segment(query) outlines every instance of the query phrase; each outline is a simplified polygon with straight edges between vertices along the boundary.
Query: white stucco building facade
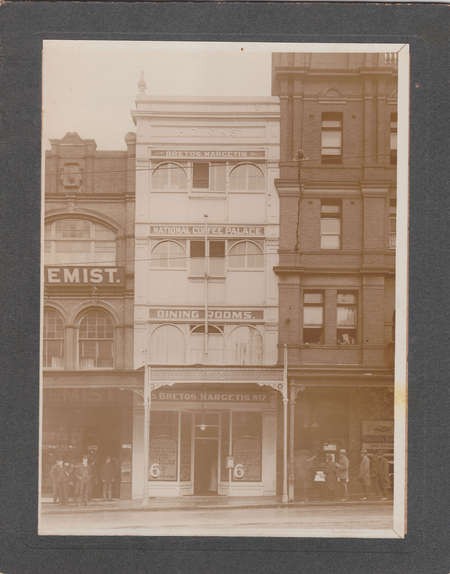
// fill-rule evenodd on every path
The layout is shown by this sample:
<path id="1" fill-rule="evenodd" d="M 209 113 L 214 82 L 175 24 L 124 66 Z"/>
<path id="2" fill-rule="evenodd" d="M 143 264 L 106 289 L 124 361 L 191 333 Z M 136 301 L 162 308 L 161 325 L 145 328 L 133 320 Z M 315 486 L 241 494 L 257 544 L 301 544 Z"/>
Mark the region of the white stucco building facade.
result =
<path id="1" fill-rule="evenodd" d="M 277 461 L 277 412 L 279 398 L 275 389 L 282 372 L 276 365 L 278 353 L 278 285 L 273 269 L 277 264 L 279 228 L 278 198 L 273 181 L 278 177 L 279 145 L 279 98 L 163 98 L 146 94 L 145 82 L 141 81 L 133 115 L 136 126 L 135 300 L 134 331 L 134 368 L 147 367 L 151 393 L 148 484 L 143 477 L 144 410 L 140 401 L 135 399 L 133 422 L 133 497 L 141 497 L 145 487 L 150 495 L 173 496 L 194 494 L 231 495 L 273 495 L 276 491 Z"/>

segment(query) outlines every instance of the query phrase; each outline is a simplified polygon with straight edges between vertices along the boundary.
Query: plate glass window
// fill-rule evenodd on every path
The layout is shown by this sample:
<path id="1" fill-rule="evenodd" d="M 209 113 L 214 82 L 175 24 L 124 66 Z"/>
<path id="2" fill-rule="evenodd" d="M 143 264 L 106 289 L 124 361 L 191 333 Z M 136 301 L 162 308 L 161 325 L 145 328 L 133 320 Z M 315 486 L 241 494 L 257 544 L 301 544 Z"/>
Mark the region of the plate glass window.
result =
<path id="1" fill-rule="evenodd" d="M 326 113 L 322 113 L 321 134 L 321 157 L 322 163 L 332 163 L 334 164 L 342 162 L 342 113 L 324 112 Z"/>
<path id="2" fill-rule="evenodd" d="M 79 328 L 79 354 L 80 368 L 84 369 L 97 368 L 113 368 L 113 356 L 114 328 L 112 318 L 106 311 L 98 309 L 94 309 L 87 312 L 81 320 Z"/>
<path id="3" fill-rule="evenodd" d="M 322 249 L 340 249 L 341 245 L 341 209 L 340 202 L 321 202 L 320 237 L 321 242 L 320 245 Z"/>
<path id="4" fill-rule="evenodd" d="M 337 294 L 337 343 L 340 345 L 353 345 L 357 343 L 357 297 L 355 293 L 345 293 L 341 292 Z"/>
<path id="5" fill-rule="evenodd" d="M 323 300 L 323 293 L 319 292 L 305 292 L 303 300 L 303 343 L 314 344 L 323 344 L 324 307 Z"/>
<path id="6" fill-rule="evenodd" d="M 59 313 L 53 309 L 46 309 L 44 315 L 43 349 L 43 364 L 44 368 L 63 368 L 64 352 L 64 326 L 63 321 Z"/>

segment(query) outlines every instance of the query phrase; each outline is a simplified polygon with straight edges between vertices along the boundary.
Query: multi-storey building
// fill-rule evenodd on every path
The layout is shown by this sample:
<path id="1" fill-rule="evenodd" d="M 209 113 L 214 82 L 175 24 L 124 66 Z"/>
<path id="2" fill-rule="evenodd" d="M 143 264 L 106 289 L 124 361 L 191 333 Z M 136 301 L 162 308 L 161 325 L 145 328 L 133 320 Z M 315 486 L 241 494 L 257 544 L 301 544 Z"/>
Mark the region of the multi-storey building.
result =
<path id="1" fill-rule="evenodd" d="M 83 454 L 89 454 L 91 462 L 100 465 L 107 455 L 117 461 L 116 496 L 131 497 L 132 402 L 130 394 L 119 390 L 125 385 L 142 386 L 142 374 L 133 370 L 134 201 L 135 185 L 135 135 L 129 133 L 126 138 L 127 151 L 97 151 L 94 139 L 81 139 L 77 133 L 68 133 L 61 139 L 53 140 L 45 159 L 44 270 L 43 333 L 42 360 L 43 373 L 42 416 L 42 489 L 45 494 L 50 490 L 49 469 L 57 457 L 76 464 Z"/>
<path id="2" fill-rule="evenodd" d="M 352 464 L 356 464 L 360 448 L 393 450 L 393 374 L 395 263 L 397 84 L 396 60 L 394 54 L 335 54 L 279 53 L 273 55 L 272 93 L 280 98 L 281 139 L 280 144 L 280 176 L 276 183 L 280 201 L 280 241 L 279 260 L 280 344 L 288 344 L 290 397 L 290 486 L 292 491 L 295 452 L 304 450 L 348 448 Z"/>
<path id="3" fill-rule="evenodd" d="M 279 142 L 279 98 L 162 98 L 146 94 L 145 82 L 141 80 L 133 117 L 136 125 L 135 322 L 135 367 L 148 369 L 150 396 L 148 475 L 144 478 L 145 411 L 140 396 L 134 397 L 133 466 L 133 496 L 140 497 L 146 488 L 149 495 L 172 496 L 187 494 L 273 495 L 276 491 L 278 416 L 279 395 L 274 389 L 280 384 L 282 373 L 277 364 L 278 322 L 278 286 L 273 269 L 277 262 L 279 228 L 278 197 L 273 183 L 278 174 Z"/>

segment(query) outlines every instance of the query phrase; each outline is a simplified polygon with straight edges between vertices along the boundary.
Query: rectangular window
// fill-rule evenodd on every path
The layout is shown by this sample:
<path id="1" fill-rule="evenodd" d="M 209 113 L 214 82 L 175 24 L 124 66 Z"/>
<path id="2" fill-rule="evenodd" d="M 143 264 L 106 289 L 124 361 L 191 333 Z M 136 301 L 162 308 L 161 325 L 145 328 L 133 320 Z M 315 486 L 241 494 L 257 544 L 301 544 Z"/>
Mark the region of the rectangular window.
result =
<path id="1" fill-rule="evenodd" d="M 193 188 L 200 189 L 209 189 L 209 163 L 199 162 L 193 162 Z"/>
<path id="2" fill-rule="evenodd" d="M 353 345 L 357 343 L 357 297 L 355 293 L 343 292 L 339 292 L 337 295 L 337 344 L 342 345 Z"/>
<path id="3" fill-rule="evenodd" d="M 391 113 L 390 120 L 390 164 L 396 164 L 397 160 L 397 113 Z"/>
<path id="4" fill-rule="evenodd" d="M 192 276 L 203 276 L 206 272 L 210 276 L 224 276 L 225 270 L 225 240 L 212 240 L 205 243 L 205 241 L 192 240 L 190 243 L 191 273 Z"/>
<path id="5" fill-rule="evenodd" d="M 303 343 L 314 344 L 323 344 L 323 339 L 324 310 L 323 299 L 323 293 L 319 292 L 305 292 L 303 299 Z"/>
<path id="6" fill-rule="evenodd" d="M 396 245 L 396 201 L 391 199 L 389 210 L 389 249 L 395 249 Z"/>
<path id="7" fill-rule="evenodd" d="M 320 234 L 321 238 L 321 249 L 340 249 L 341 245 L 341 209 L 340 202 L 321 202 Z"/>
<path id="8" fill-rule="evenodd" d="M 232 421 L 232 454 L 234 462 L 234 467 L 232 477 L 233 482 L 257 482 L 261 480 L 262 462 L 262 422 L 260 413 L 253 413 L 233 412 Z"/>
<path id="9" fill-rule="evenodd" d="M 321 157 L 322 163 L 342 163 L 342 113 L 336 113 L 326 112 L 322 113 L 321 132 Z"/>
<path id="10" fill-rule="evenodd" d="M 173 481 L 177 480 L 178 436 L 178 412 L 157 412 L 152 412 L 150 427 L 149 472 L 148 479 L 152 481 Z"/>

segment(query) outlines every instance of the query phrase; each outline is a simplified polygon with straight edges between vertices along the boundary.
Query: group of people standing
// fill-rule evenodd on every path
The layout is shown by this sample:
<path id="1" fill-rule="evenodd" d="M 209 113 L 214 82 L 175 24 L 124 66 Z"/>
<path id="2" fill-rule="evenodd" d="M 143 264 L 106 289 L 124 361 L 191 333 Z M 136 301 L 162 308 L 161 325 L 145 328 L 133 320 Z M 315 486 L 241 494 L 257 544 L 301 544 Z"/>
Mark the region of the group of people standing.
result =
<path id="1" fill-rule="evenodd" d="M 112 500 L 112 493 L 113 485 L 116 479 L 116 466 L 109 455 L 102 464 L 98 477 L 95 461 L 90 460 L 87 455 L 82 457 L 81 463 L 73 464 L 61 458 L 57 459 L 55 463 L 50 470 L 50 477 L 52 485 L 53 497 L 53 503 L 66 504 L 71 501 L 75 502 L 79 505 L 87 505 L 88 501 L 92 498 L 94 488 L 99 478 L 100 478 L 102 485 L 103 500 Z"/>
<path id="2" fill-rule="evenodd" d="M 343 501 L 349 500 L 350 462 L 345 448 L 341 448 L 336 455 L 329 452 L 325 453 L 325 462 L 320 460 L 320 455 L 312 455 L 307 451 L 303 450 L 297 454 L 295 471 L 296 487 L 296 498 L 307 502 L 315 486 L 320 486 L 320 497 L 330 500 L 335 500 L 339 498 Z M 362 492 L 361 500 L 367 500 L 373 486 L 376 494 L 383 500 L 386 500 L 390 489 L 389 462 L 383 453 L 370 454 L 363 448 L 359 463 L 352 478 L 352 482 L 356 481 L 360 486 L 353 490 Z"/>

